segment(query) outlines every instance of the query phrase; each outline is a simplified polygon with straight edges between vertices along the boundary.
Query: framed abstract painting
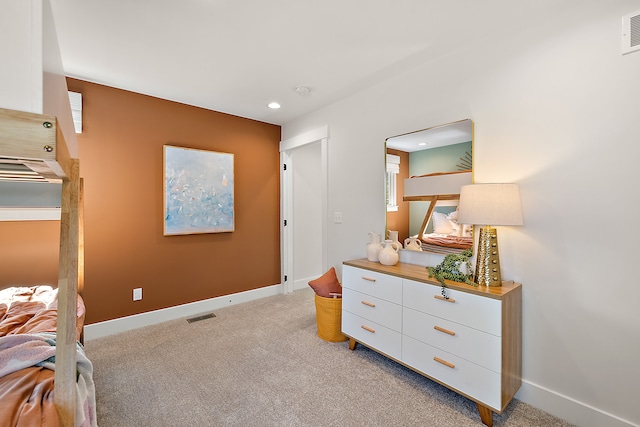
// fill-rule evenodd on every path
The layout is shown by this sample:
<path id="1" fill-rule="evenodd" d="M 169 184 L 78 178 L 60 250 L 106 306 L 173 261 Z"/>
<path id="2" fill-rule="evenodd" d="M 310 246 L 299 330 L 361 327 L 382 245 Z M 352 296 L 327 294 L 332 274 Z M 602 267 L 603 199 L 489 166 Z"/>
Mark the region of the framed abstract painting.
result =
<path id="1" fill-rule="evenodd" d="M 164 167 L 163 199 L 164 203 L 164 236 L 209 233 L 233 232 L 235 227 L 234 214 L 234 155 L 230 154 L 168 145 L 164 145 L 163 161 Z"/>

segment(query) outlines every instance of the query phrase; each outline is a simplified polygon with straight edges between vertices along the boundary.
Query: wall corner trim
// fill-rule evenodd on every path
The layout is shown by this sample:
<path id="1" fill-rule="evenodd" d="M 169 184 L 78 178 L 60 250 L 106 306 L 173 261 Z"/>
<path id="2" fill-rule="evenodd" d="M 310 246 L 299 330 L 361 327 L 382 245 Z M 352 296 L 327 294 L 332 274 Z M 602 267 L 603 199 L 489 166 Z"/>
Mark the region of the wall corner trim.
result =
<path id="1" fill-rule="evenodd" d="M 207 312 L 238 304 L 276 295 L 282 294 L 282 284 L 278 284 L 247 291 L 232 294 L 167 308 L 138 314 L 91 324 L 85 326 L 84 331 L 85 340 L 88 341 L 123 332 L 163 322 L 201 314 Z"/>

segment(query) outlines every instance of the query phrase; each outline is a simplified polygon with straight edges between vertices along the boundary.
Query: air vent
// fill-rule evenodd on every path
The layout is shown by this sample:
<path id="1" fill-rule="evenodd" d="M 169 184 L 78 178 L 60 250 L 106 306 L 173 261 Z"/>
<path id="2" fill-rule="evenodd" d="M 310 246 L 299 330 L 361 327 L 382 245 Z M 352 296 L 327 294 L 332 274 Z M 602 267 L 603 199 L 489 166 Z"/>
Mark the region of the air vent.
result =
<path id="1" fill-rule="evenodd" d="M 208 319 L 216 317 L 215 314 L 211 313 L 207 313 L 207 314 L 202 315 L 186 319 L 188 323 L 191 323 Z"/>
<path id="2" fill-rule="evenodd" d="M 622 35 L 622 54 L 628 54 L 640 50 L 640 11 L 623 16 Z"/>

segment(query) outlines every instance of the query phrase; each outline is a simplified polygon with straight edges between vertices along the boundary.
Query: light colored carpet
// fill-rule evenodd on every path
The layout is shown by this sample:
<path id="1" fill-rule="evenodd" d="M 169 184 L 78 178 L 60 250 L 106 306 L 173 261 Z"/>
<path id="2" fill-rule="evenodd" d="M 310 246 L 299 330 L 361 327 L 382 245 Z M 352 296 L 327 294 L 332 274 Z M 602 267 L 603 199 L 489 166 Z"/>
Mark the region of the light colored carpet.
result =
<path id="1" fill-rule="evenodd" d="M 317 337 L 313 292 L 309 289 L 297 291 L 290 295 L 275 296 L 218 310 L 215 318 L 189 323 L 185 319 L 172 321 L 86 342 L 86 353 L 93 362 L 97 397 L 98 422 L 100 427 L 268 426 L 482 426 L 475 403 L 360 345 L 353 352 L 348 349 L 348 342 L 328 343 Z M 515 399 L 503 414 L 494 416 L 494 426 L 569 426 L 569 424 Z"/>

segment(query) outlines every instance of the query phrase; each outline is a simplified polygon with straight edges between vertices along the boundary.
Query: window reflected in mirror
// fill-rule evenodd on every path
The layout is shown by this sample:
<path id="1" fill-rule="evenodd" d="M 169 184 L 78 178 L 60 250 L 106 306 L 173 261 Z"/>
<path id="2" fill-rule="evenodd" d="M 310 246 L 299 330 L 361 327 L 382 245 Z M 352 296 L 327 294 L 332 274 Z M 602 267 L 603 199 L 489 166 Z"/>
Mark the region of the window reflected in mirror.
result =
<path id="1" fill-rule="evenodd" d="M 397 212 L 398 208 L 397 178 L 400 172 L 400 156 L 387 153 L 386 156 L 386 198 L 387 212 Z"/>

